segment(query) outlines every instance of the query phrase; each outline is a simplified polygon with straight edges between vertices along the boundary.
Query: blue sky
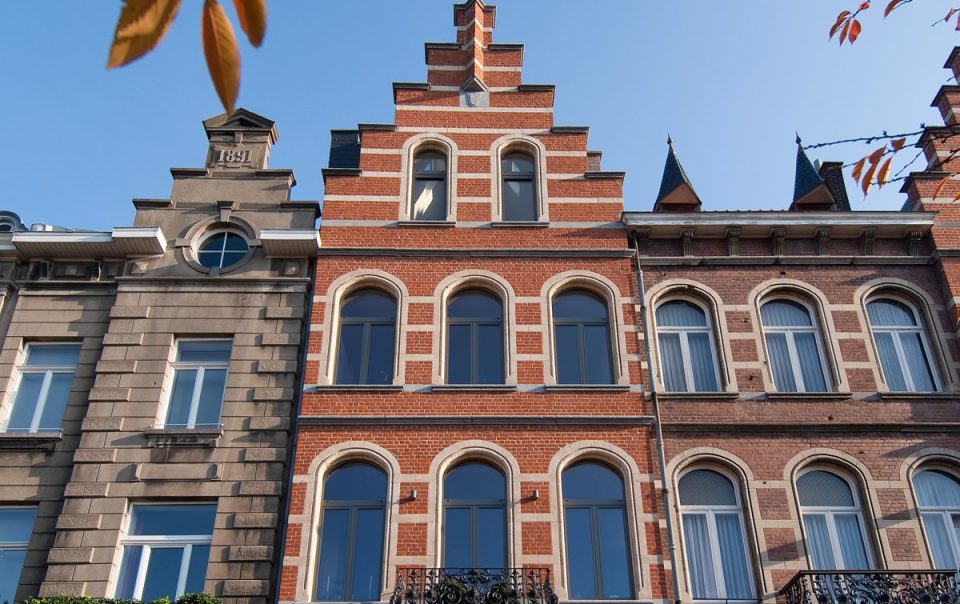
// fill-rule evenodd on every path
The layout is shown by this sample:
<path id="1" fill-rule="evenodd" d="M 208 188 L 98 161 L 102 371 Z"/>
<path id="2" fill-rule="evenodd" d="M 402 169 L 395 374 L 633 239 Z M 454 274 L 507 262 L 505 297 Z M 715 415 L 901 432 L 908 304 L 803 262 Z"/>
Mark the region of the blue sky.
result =
<path id="1" fill-rule="evenodd" d="M 628 210 L 650 210 L 658 189 L 669 131 L 706 209 L 782 209 L 790 205 L 797 130 L 807 143 L 916 129 L 921 122 L 940 124 L 939 114 L 928 105 L 949 74 L 941 66 L 960 36 L 951 25 L 929 26 L 951 6 L 941 0 L 910 4 L 881 20 L 882 0 L 863 15 L 864 33 L 852 48 L 827 42 L 827 31 L 839 11 L 856 3 L 832 0 L 784 1 L 499 0 L 495 41 L 525 43 L 524 83 L 556 83 L 556 124 L 591 126 L 590 147 L 604 152 L 604 169 L 626 171 L 625 203 Z M 129 66 L 108 72 L 104 67 L 121 0 L 0 2 L 0 99 L 6 140 L 0 147 L 0 208 L 18 212 L 25 221 L 101 230 L 131 223 L 133 197 L 167 197 L 172 182 L 167 168 L 202 166 L 207 145 L 200 121 L 222 111 L 206 72 L 199 35 L 201 0 L 185 0 L 170 33 L 153 53 Z M 269 0 L 268 32 L 262 49 L 254 49 L 241 39 L 243 70 L 239 105 L 276 120 L 281 135 L 271 157 L 271 168 L 293 168 L 297 176 L 296 199 L 321 199 L 331 128 L 350 128 L 358 122 L 392 122 L 392 81 L 426 81 L 422 43 L 454 41 L 450 0 L 369 1 Z M 904 200 L 896 184 L 864 199 L 848 180 L 854 209 L 898 209 Z M 870 148 L 861 144 L 811 151 L 811 158 L 855 160 Z M 234 18 L 230 0 L 221 0 Z"/>

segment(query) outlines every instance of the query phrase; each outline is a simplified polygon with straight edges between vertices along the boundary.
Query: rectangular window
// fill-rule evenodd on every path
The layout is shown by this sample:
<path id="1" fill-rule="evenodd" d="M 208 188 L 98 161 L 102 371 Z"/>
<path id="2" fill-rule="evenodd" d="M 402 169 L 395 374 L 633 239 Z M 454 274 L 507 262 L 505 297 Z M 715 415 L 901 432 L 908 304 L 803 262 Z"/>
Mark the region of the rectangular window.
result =
<path id="1" fill-rule="evenodd" d="M 0 602 L 14 602 L 26 553 L 36 514 L 36 508 L 28 507 L 0 507 Z"/>
<path id="2" fill-rule="evenodd" d="M 169 428 L 215 428 L 219 426 L 232 344 L 231 340 L 182 340 L 177 343 L 176 360 L 173 365 L 174 374 L 164 427 Z"/>
<path id="3" fill-rule="evenodd" d="M 6 425 L 6 432 L 24 432 L 59 431 L 69 395 L 80 352 L 80 344 L 29 344 L 26 351 L 25 361 L 20 368 L 20 377 L 10 415 Z"/>
<path id="4" fill-rule="evenodd" d="M 203 592 L 216 512 L 216 504 L 136 504 L 132 507 L 123 545 L 120 572 L 115 595 L 117 599 L 132 599 L 151 601 L 165 597 L 174 600 L 185 593 Z"/>

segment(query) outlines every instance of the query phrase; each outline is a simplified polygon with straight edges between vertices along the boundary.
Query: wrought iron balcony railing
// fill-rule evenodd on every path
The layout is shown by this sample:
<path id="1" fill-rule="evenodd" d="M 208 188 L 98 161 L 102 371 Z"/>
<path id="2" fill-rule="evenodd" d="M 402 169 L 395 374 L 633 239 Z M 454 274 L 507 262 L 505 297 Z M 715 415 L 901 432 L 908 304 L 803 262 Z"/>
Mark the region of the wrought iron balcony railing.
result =
<path id="1" fill-rule="evenodd" d="M 389 604 L 557 604 L 559 598 L 554 594 L 550 581 L 550 570 L 541 568 L 484 568 L 472 569 L 421 568 L 398 570 L 395 590 Z"/>
<path id="2" fill-rule="evenodd" d="M 778 594 L 780 601 L 791 604 L 960 604 L 957 576 L 953 571 L 888 571 L 866 570 L 862 571 L 801 571 Z"/>

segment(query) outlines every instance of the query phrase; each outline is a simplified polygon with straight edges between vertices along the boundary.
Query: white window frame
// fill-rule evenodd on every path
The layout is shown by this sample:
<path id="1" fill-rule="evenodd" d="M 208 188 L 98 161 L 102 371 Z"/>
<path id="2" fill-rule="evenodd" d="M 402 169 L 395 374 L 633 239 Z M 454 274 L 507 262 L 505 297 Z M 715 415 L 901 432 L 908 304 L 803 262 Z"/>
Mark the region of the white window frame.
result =
<path id="1" fill-rule="evenodd" d="M 141 600 L 151 551 L 155 549 L 167 549 L 182 548 L 184 552 L 179 571 L 175 597 L 179 599 L 185 592 L 186 585 L 193 545 L 203 546 L 212 544 L 212 530 L 210 535 L 181 535 L 173 536 L 159 535 L 151 536 L 129 535 L 129 524 L 133 517 L 135 507 L 139 504 L 133 504 L 125 522 L 124 536 L 121 542 L 121 560 L 127 548 L 139 546 L 143 548 L 137 568 L 133 593 L 129 598 L 137 600 Z M 161 504 L 144 503 L 140 505 L 172 505 L 187 506 L 192 504 L 176 502 Z M 120 597 L 115 588 L 115 597 Z"/>
<path id="2" fill-rule="evenodd" d="M 707 325 L 703 327 L 694 326 L 676 327 L 667 327 L 656 324 L 658 361 L 660 363 L 661 373 L 660 378 L 666 392 L 673 392 L 666 389 L 665 365 L 662 360 L 662 347 L 659 341 L 659 333 L 679 335 L 686 388 L 683 392 L 690 393 L 696 393 L 692 359 L 689 350 L 688 333 L 708 333 L 712 362 L 717 388 L 713 392 L 722 392 L 724 387 L 719 369 L 719 362 L 713 326 L 713 318 L 708 309 L 696 301 L 688 298 L 669 298 L 658 303 L 654 312 L 654 319 L 656 323 L 656 312 L 662 305 L 679 301 L 691 303 L 703 312 Z"/>
<path id="3" fill-rule="evenodd" d="M 184 428 L 184 426 L 169 426 L 168 421 L 177 372 L 183 370 L 196 370 L 197 374 L 194 383 L 186 429 L 196 429 L 196 420 L 198 413 L 203 380 L 206 369 L 224 369 L 226 373 L 224 383 L 224 394 L 220 402 L 220 416 L 221 420 L 226 389 L 229 378 L 229 370 L 230 360 L 224 361 L 207 361 L 185 362 L 176 360 L 180 344 L 184 342 L 209 341 L 231 342 L 231 358 L 232 356 L 233 342 L 232 338 L 180 338 L 175 341 L 173 349 L 173 359 L 170 363 L 171 371 L 165 407 L 162 414 L 163 418 L 161 428 Z"/>
<path id="4" fill-rule="evenodd" d="M 804 515 L 823 515 L 826 522 L 832 552 L 837 569 L 817 569 L 822 571 L 837 570 L 866 570 L 873 569 L 876 564 L 872 544 L 864 517 L 857 486 L 846 474 L 827 467 L 818 466 L 809 468 L 798 474 L 794 485 L 796 490 L 799 507 L 804 539 L 804 545 L 809 568 L 814 568 L 808 544 L 807 530 Z M 799 479 L 804 475 L 814 471 L 822 471 L 833 475 L 845 482 L 850 490 L 855 506 L 804 506 L 800 501 Z M 868 565 L 868 569 L 848 569 L 844 568 L 843 554 L 835 523 L 835 515 L 848 515 L 855 512 L 863 542 Z"/>
<path id="5" fill-rule="evenodd" d="M 942 384 L 938 367 L 932 354 L 932 350 L 927 333 L 926 324 L 915 305 L 900 297 L 887 295 L 879 295 L 867 300 L 864 307 L 873 342 L 874 348 L 877 354 L 877 362 L 885 383 L 889 386 L 876 340 L 876 332 L 891 334 L 897 359 L 907 387 L 906 392 L 925 392 L 914 385 L 912 374 L 908 370 L 908 366 L 901 342 L 901 334 L 919 334 L 927 365 L 930 370 L 935 391 L 938 392 L 942 390 Z M 874 302 L 881 302 L 886 300 L 897 302 L 904 305 L 911 311 L 915 325 L 911 327 L 885 326 L 875 326 L 870 320 L 869 305 Z"/>
<path id="6" fill-rule="evenodd" d="M 29 547 L 29 537 L 27 541 L 6 541 L 0 540 L 0 554 L 6 551 L 28 551 Z M 33 510 L 36 514 L 37 506 L 24 506 L 4 506 L 0 507 L 0 513 L 7 510 Z M 23 567 L 20 568 L 20 575 L 17 580 L 22 579 Z M 17 584 L 14 584 L 14 592 L 16 592 Z M 34 517 L 34 526 L 36 522 L 36 515 Z M 33 531 L 31 529 L 31 536 Z"/>
<path id="7" fill-rule="evenodd" d="M 766 339 L 767 334 L 784 334 L 786 342 L 797 393 L 816 392 L 807 390 L 803 377 L 802 369 L 795 342 L 795 334 L 802 333 L 813 333 L 820 360 L 821 370 L 827 392 L 832 392 L 836 386 L 829 369 L 818 316 L 810 305 L 799 299 L 783 297 L 775 297 L 764 300 L 760 305 L 760 323 L 762 327 L 764 345 L 767 355 L 767 362 L 773 384 L 779 390 L 770 357 L 769 347 Z M 811 320 L 812 325 L 808 327 L 802 326 L 768 326 L 763 322 L 762 309 L 764 305 L 780 301 L 797 303 L 806 310 Z M 790 391 L 780 391 L 789 393 Z"/>
<path id="8" fill-rule="evenodd" d="M 954 557 L 960 565 L 960 538 L 954 528 L 954 517 L 960 517 L 960 506 L 955 507 L 943 506 L 927 506 L 920 504 L 914 481 L 917 475 L 925 471 L 938 471 L 948 475 L 959 482 L 960 480 L 954 472 L 943 467 L 926 465 L 920 468 L 911 476 L 910 483 L 916 502 L 917 515 L 921 521 L 923 535 L 931 567 L 934 563 L 933 553 L 930 545 L 929 530 L 924 518 L 924 514 L 938 514 L 943 518 Z"/>
<path id="9" fill-rule="evenodd" d="M 79 363 L 72 365 L 38 365 L 34 366 L 26 365 L 31 349 L 36 348 L 60 346 L 68 346 L 77 348 L 79 353 L 82 349 L 82 344 L 78 342 L 44 342 L 42 343 L 28 343 L 23 353 L 22 360 L 18 365 L 18 377 L 17 384 L 11 393 L 11 401 L 9 411 L 6 415 L 1 431 L 6 433 L 9 429 L 9 422 L 14 409 L 17 404 L 23 375 L 44 373 L 44 378 L 38 395 L 30 425 L 26 433 L 39 433 L 39 425 L 46 405 L 50 386 L 55 373 L 69 373 L 75 377 L 76 370 Z M 14 432 L 23 433 L 19 429 Z"/>
<path id="10" fill-rule="evenodd" d="M 250 240 L 247 234 L 236 229 L 228 228 L 217 228 L 205 232 L 196 243 L 193 252 L 197 264 L 205 270 L 210 271 L 216 270 L 220 272 L 233 269 L 240 266 L 249 257 L 252 248 Z M 243 239 L 247 245 L 246 255 L 238 261 L 225 266 L 223 264 L 226 252 L 222 247 L 218 252 L 220 260 L 217 267 L 208 267 L 200 262 L 201 252 L 208 255 L 212 251 L 203 251 L 203 246 L 209 239 L 220 234 L 225 234 L 224 245 L 226 245 L 226 240 L 228 235 L 235 235 Z"/>
<path id="11" fill-rule="evenodd" d="M 748 536 L 739 485 L 739 481 L 726 472 L 714 467 L 696 466 L 686 470 L 678 477 L 677 486 L 677 500 L 681 518 L 680 525 L 685 545 L 689 539 L 686 534 L 682 517 L 687 513 L 707 516 L 707 526 L 714 572 L 714 576 L 717 582 L 718 599 L 697 599 L 696 602 L 731 601 L 755 602 L 757 598 L 745 600 L 731 600 L 726 597 L 725 579 L 723 575 L 722 560 L 717 532 L 716 519 L 716 513 L 729 514 L 735 512 L 739 520 L 748 575 L 755 594 L 757 593 L 753 564 L 754 558 L 747 542 Z M 703 470 L 715 472 L 730 481 L 733 487 L 736 500 L 736 505 L 690 505 L 680 503 L 679 479 L 685 474 L 699 470 Z M 686 548 L 683 553 L 688 586 L 692 584 L 690 576 L 690 565 L 686 558 Z"/>

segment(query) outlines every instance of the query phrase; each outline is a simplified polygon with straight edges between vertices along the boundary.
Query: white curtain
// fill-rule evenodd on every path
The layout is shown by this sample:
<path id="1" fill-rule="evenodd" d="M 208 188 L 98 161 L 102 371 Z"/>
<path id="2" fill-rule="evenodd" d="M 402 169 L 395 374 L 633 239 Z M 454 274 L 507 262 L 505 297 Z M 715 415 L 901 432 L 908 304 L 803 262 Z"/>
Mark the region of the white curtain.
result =
<path id="1" fill-rule="evenodd" d="M 784 392 L 795 392 L 798 390 L 794 377 L 788 349 L 785 334 L 773 333 L 766 336 L 767 347 L 776 386 L 779 391 Z"/>
<path id="2" fill-rule="evenodd" d="M 672 392 L 687 392 L 681 346 L 679 334 L 669 333 L 663 333 L 659 335 L 660 347 L 660 354 L 662 366 L 664 383 L 667 391 Z"/>
<path id="3" fill-rule="evenodd" d="M 836 570 L 837 566 L 834 557 L 825 514 L 803 514 L 803 520 L 807 540 L 806 544 L 813 570 Z"/>
<path id="4" fill-rule="evenodd" d="M 869 568 L 869 564 L 858 514 L 852 513 L 848 514 L 834 514 L 837 535 L 843 559 L 844 569 L 849 570 L 859 570 Z"/>
<path id="5" fill-rule="evenodd" d="M 718 597 L 717 582 L 714 570 L 706 514 L 683 514 L 686 557 L 689 572 L 691 593 L 695 599 L 714 599 Z"/>
<path id="6" fill-rule="evenodd" d="M 874 336 L 880 358 L 881 364 L 888 387 L 893 391 L 907 391 L 907 386 L 903 374 L 899 358 L 898 359 L 892 333 L 887 332 L 876 332 Z"/>
<path id="7" fill-rule="evenodd" d="M 926 355 L 922 343 L 920 333 L 900 333 L 900 339 L 908 370 L 913 381 L 914 391 L 919 392 L 927 392 L 935 390 L 931 377 Z"/>
<path id="8" fill-rule="evenodd" d="M 938 569 L 957 569 L 957 561 L 950 541 L 949 530 L 945 522 L 943 513 L 938 512 L 921 514 L 926 535 L 933 558 L 934 567 Z"/>
<path id="9" fill-rule="evenodd" d="M 794 334 L 794 340 L 799 360 L 804 383 L 805 392 L 825 392 L 827 388 L 820 356 L 814 333 L 807 332 Z"/>
<path id="10" fill-rule="evenodd" d="M 917 495 L 917 499 L 921 507 L 943 507 L 960 508 L 960 484 L 956 479 L 944 472 L 937 470 L 925 470 L 916 474 L 913 481 Z"/>
<path id="11" fill-rule="evenodd" d="M 724 513 L 715 515 L 717 526 L 717 533 L 727 599 L 756 599 L 755 590 L 751 580 L 745 549 L 745 544 L 739 513 Z"/>
<path id="12" fill-rule="evenodd" d="M 715 392 L 719 390 L 717 382 L 713 353 L 708 332 L 688 333 L 688 345 L 694 377 L 695 388 L 696 392 Z"/>

